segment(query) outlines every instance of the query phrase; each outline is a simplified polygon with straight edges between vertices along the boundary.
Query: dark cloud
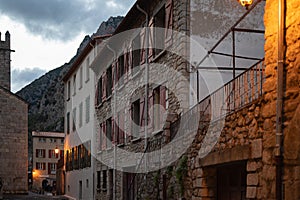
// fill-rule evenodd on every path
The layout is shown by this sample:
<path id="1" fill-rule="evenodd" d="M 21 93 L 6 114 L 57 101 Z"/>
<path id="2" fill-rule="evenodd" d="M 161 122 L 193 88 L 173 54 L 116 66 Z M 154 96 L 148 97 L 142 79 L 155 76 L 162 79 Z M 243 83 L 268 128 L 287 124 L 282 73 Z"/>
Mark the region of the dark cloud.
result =
<path id="1" fill-rule="evenodd" d="M 136 0 L 0 0 L 0 13 L 8 16 L 12 19 L 24 24 L 29 31 L 35 34 L 40 35 L 48 39 L 63 40 L 67 40 L 74 37 L 82 31 L 90 34 L 96 31 L 100 23 L 107 20 L 111 16 L 125 15 L 126 13 L 135 1 Z"/>
<path id="2" fill-rule="evenodd" d="M 15 92 L 19 90 L 37 78 L 46 73 L 46 71 L 42 69 L 38 68 L 36 68 L 30 69 L 26 68 L 24 69 L 15 69 L 11 71 L 12 76 L 11 77 L 12 91 Z"/>

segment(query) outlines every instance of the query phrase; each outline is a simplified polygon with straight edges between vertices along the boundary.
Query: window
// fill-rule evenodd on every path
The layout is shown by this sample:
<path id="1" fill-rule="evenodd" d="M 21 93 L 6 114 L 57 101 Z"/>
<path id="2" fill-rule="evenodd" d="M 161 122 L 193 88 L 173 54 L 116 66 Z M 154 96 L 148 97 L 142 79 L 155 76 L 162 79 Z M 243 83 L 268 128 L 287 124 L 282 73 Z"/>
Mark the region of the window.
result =
<path id="1" fill-rule="evenodd" d="M 136 188 L 135 177 L 134 179 L 135 175 L 132 173 L 125 173 L 124 171 L 123 176 L 123 182 L 124 186 L 123 188 L 124 190 L 123 195 L 124 193 L 123 199 L 128 200 L 135 199 L 135 186 Z"/>
<path id="2" fill-rule="evenodd" d="M 89 123 L 90 119 L 90 96 L 88 96 L 85 101 L 86 105 L 86 117 L 85 115 L 86 119 L 86 123 Z"/>
<path id="3" fill-rule="evenodd" d="M 64 156 L 64 150 L 60 150 L 60 158 L 63 158 Z"/>
<path id="4" fill-rule="evenodd" d="M 107 170 L 103 170 L 102 173 L 102 189 L 105 190 L 107 189 Z"/>
<path id="5" fill-rule="evenodd" d="M 46 163 L 37 162 L 36 165 L 36 169 L 39 170 L 46 170 Z"/>
<path id="6" fill-rule="evenodd" d="M 108 148 L 110 148 L 113 141 L 113 137 L 112 134 L 113 136 L 112 127 L 113 129 L 112 124 L 112 120 L 110 117 L 107 121 L 106 119 L 106 132 L 107 142 Z"/>
<path id="7" fill-rule="evenodd" d="M 73 108 L 73 117 L 72 115 L 73 119 L 73 126 L 72 130 L 75 131 L 76 129 L 76 108 Z"/>
<path id="8" fill-rule="evenodd" d="M 61 144 L 64 144 L 64 139 L 61 139 Z"/>
<path id="9" fill-rule="evenodd" d="M 225 166 L 221 166 L 217 168 L 217 194 L 218 200 L 233 200 L 246 199 L 246 189 L 247 183 L 246 179 L 247 175 L 246 168 L 246 163 L 242 162 L 240 163 L 230 164 Z"/>
<path id="10" fill-rule="evenodd" d="M 68 111 L 66 119 L 66 127 L 67 125 L 66 129 L 68 129 L 66 131 L 68 135 L 70 132 L 70 114 Z"/>
<path id="11" fill-rule="evenodd" d="M 67 101 L 70 100 L 71 92 L 71 85 L 70 81 L 68 81 L 67 86 Z"/>
<path id="12" fill-rule="evenodd" d="M 97 186 L 96 184 L 97 189 L 100 189 L 101 185 L 101 171 L 97 171 Z"/>
<path id="13" fill-rule="evenodd" d="M 106 74 L 107 78 L 106 89 L 106 95 L 107 97 L 111 96 L 112 92 L 112 88 L 113 84 L 112 79 L 112 66 L 110 66 L 107 70 Z"/>
<path id="14" fill-rule="evenodd" d="M 77 94 L 76 93 L 76 73 L 73 77 L 73 95 Z"/>
<path id="15" fill-rule="evenodd" d="M 83 71 L 82 67 L 80 67 L 80 71 L 79 84 L 79 89 L 81 89 L 83 84 Z"/>
<path id="16" fill-rule="evenodd" d="M 48 163 L 48 174 L 52 174 L 55 175 L 56 173 L 56 163 Z"/>
<path id="17" fill-rule="evenodd" d="M 133 103 L 132 104 L 132 109 L 131 107 L 132 113 L 131 115 L 132 119 L 132 134 L 134 137 L 138 137 L 140 125 L 140 100 L 138 100 Z"/>
<path id="18" fill-rule="evenodd" d="M 90 59 L 91 58 L 87 57 L 86 64 L 86 82 L 90 81 L 89 80 L 90 74 L 89 76 L 89 72 L 90 68 L 89 70 L 90 63 Z"/>
<path id="19" fill-rule="evenodd" d="M 166 107 L 166 87 L 161 85 L 153 90 L 153 101 L 150 103 L 153 103 L 153 125 L 154 131 L 158 131 L 163 129 L 164 121 L 165 123 L 165 119 L 166 113 L 165 115 Z"/>
<path id="20" fill-rule="evenodd" d="M 39 142 L 44 143 L 46 142 L 46 138 L 39 138 Z"/>
<path id="21" fill-rule="evenodd" d="M 46 150 L 44 149 L 36 149 L 36 158 L 45 158 L 46 152 L 45 154 Z"/>
<path id="22" fill-rule="evenodd" d="M 55 153 L 55 150 L 49 150 L 49 158 L 58 158 L 58 154 Z"/>
<path id="23" fill-rule="evenodd" d="M 102 102 L 102 88 L 103 90 L 102 85 L 102 77 L 101 77 L 98 82 L 97 95 L 97 105 L 100 105 Z"/>
<path id="24" fill-rule="evenodd" d="M 132 44 L 132 50 L 133 48 L 132 55 L 132 64 L 131 68 L 133 69 L 133 72 L 131 73 L 135 74 L 138 70 L 140 65 L 141 49 L 141 39 L 139 34 L 133 39 Z"/>
<path id="25" fill-rule="evenodd" d="M 158 55 L 163 50 L 165 46 L 164 47 L 165 41 L 165 32 L 160 29 L 155 29 L 154 36 L 154 41 L 156 49 L 155 47 L 154 52 L 154 56 Z M 163 6 L 163 8 L 159 10 L 159 11 L 154 17 L 154 26 L 160 28 L 165 28 L 165 20 L 166 16 L 165 9 Z"/>
<path id="26" fill-rule="evenodd" d="M 82 115 L 83 109 L 83 103 L 81 102 L 79 106 L 79 127 L 82 127 L 83 121 L 83 113 Z"/>
<path id="27" fill-rule="evenodd" d="M 117 144 L 124 144 L 125 140 L 124 127 L 124 118 L 125 110 L 124 110 L 120 112 L 119 111 L 117 118 L 115 134 L 116 136 Z"/>
<path id="28" fill-rule="evenodd" d="M 90 180 L 86 179 L 86 188 L 89 188 L 89 181 Z"/>
<path id="29" fill-rule="evenodd" d="M 56 143 L 56 139 L 52 138 L 50 138 L 50 143 Z"/>
<path id="30" fill-rule="evenodd" d="M 124 55 L 121 55 L 118 59 L 118 82 L 119 84 L 123 84 L 124 82 L 124 77 L 123 77 L 125 73 L 124 57 Z"/>
<path id="31" fill-rule="evenodd" d="M 161 129 L 160 128 L 160 100 L 161 96 L 160 98 L 160 87 L 157 87 L 157 88 L 153 90 L 153 105 L 154 103 L 153 110 L 154 108 L 153 113 L 154 117 L 153 115 L 154 131 Z"/>

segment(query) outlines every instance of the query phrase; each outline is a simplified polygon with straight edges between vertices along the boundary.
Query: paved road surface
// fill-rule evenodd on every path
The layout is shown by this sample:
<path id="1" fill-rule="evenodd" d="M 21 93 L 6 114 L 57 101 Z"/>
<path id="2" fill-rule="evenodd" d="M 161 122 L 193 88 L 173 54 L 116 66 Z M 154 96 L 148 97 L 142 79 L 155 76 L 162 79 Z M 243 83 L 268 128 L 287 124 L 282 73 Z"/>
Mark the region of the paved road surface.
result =
<path id="1" fill-rule="evenodd" d="M 30 192 L 29 191 L 28 195 L 4 195 L 4 196 L 3 200 L 67 200 L 69 199 L 63 196 L 55 196 L 43 195 L 37 194 Z"/>

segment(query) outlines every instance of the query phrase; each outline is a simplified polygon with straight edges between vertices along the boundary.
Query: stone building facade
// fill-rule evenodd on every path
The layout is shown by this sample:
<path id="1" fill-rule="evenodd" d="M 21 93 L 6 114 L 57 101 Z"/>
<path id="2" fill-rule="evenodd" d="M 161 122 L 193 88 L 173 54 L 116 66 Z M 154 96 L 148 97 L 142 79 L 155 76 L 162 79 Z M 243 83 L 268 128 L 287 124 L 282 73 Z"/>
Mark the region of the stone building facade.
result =
<path id="1" fill-rule="evenodd" d="M 63 158 L 64 152 L 64 133 L 48 132 L 44 132 L 32 131 L 33 149 L 33 178 L 32 189 L 37 191 L 41 191 L 42 187 L 42 181 L 46 179 L 48 183 L 52 188 L 56 183 L 56 177 L 57 163 L 60 158 Z M 56 154 L 55 149 L 59 149 Z"/>
<path id="2" fill-rule="evenodd" d="M 10 36 L 9 32 L 6 32 L 5 37 L 5 41 L 0 40 L 0 155 L 0 176 L 3 182 L 3 189 L 4 193 L 28 193 L 28 176 L 27 172 L 28 168 L 28 115 L 27 117 L 28 109 L 28 104 L 23 100 L 11 92 L 10 91 L 10 54 L 12 50 L 10 48 Z"/>
<path id="3" fill-rule="evenodd" d="M 201 110 L 201 106 L 207 102 L 212 110 L 211 99 L 203 96 L 195 101 L 202 99 L 198 104 L 199 110 L 189 109 L 194 107 L 195 94 L 191 95 L 194 91 L 189 88 L 193 85 L 189 69 L 193 61 L 191 53 L 192 39 L 187 37 L 192 29 L 190 25 L 191 21 L 190 10 L 194 4 L 184 1 L 137 1 L 126 16 L 114 34 L 107 48 L 103 48 L 96 60 L 92 65 L 97 74 L 96 95 L 95 107 L 99 125 L 97 132 L 97 164 L 97 184 L 96 199 L 177 199 L 181 197 L 192 198 L 199 198 L 197 191 L 202 187 L 199 183 L 203 178 L 200 172 L 200 164 L 196 168 L 190 165 L 197 157 L 195 152 L 201 151 L 199 147 L 205 134 L 192 128 L 197 124 L 206 130 L 208 125 L 197 121 L 202 119 L 195 112 L 207 117 L 212 115 Z M 241 149 L 235 149 L 223 160 L 211 162 L 208 166 L 232 163 L 241 173 L 239 181 L 244 180 L 246 175 L 245 170 L 246 163 L 245 159 L 255 159 L 262 156 L 258 153 L 262 143 L 256 135 L 258 121 L 251 115 L 247 122 L 242 122 L 245 138 L 241 138 L 240 143 L 247 145 Z M 163 153 L 159 153 L 152 161 L 142 158 L 135 159 L 123 152 L 130 152 L 136 155 L 143 153 L 159 152 L 163 148 L 169 149 Z M 168 28 L 164 33 L 164 45 L 155 43 L 158 39 L 159 30 L 151 29 L 154 27 Z M 218 149 L 230 149 L 236 145 L 234 140 L 232 145 L 227 145 L 230 139 L 225 138 L 222 144 L 217 144 Z M 149 63 L 149 74 L 148 95 L 146 95 L 144 78 L 147 68 L 147 59 Z M 210 182 L 214 188 L 208 187 L 216 192 L 217 181 L 212 179 L 218 174 L 214 167 Z M 149 42 L 148 55 L 145 37 L 147 29 L 143 28 L 148 23 L 149 28 Z M 236 195 L 246 196 L 246 186 L 239 186 Z M 138 55 L 139 59 L 135 62 L 135 45 L 138 37 L 140 39 Z M 182 135 L 177 136 L 180 120 L 187 124 L 179 128 Z M 251 70 L 248 74 L 264 70 L 260 62 L 262 68 Z M 186 154 L 180 158 L 180 150 L 186 148 Z M 189 138 L 197 137 L 192 144 L 188 144 Z M 258 101 L 260 94 L 248 101 Z M 225 89 L 232 90 L 233 84 L 229 84 Z M 145 162 L 149 162 L 146 171 L 143 170 Z M 190 117 L 184 118 L 185 113 L 193 113 Z M 214 23 L 205 28 L 217 28 Z M 163 25 L 158 23 L 161 16 L 163 16 Z M 145 123 L 145 113 L 148 115 L 147 127 Z M 251 135 L 247 135 L 246 130 L 250 127 Z M 148 16 L 149 22 L 145 19 L 144 9 Z M 148 101 L 148 111 L 145 107 L 145 101 Z M 155 126 L 162 120 L 163 126 Z M 253 149 L 253 157 L 247 157 Z M 259 109 L 260 103 L 256 109 L 251 107 L 251 111 Z M 216 121 L 214 126 L 222 126 Z M 161 109 L 158 114 L 156 105 Z M 168 38 L 169 30 L 171 34 L 171 39 Z M 228 133 L 235 130 L 228 128 Z M 236 159 L 231 154 L 238 154 Z M 260 85 L 263 82 L 261 73 Z M 171 74 L 173 70 L 179 74 Z M 135 131 L 135 125 L 140 126 Z M 245 99 L 242 105 L 246 105 Z M 251 141 L 255 139 L 253 146 Z M 179 157 L 173 161 L 173 157 Z M 237 117 L 231 120 L 236 121 Z M 173 148 L 167 145 L 172 144 Z M 192 145 L 189 149 L 187 145 Z M 197 131 L 201 136 L 197 135 Z"/>

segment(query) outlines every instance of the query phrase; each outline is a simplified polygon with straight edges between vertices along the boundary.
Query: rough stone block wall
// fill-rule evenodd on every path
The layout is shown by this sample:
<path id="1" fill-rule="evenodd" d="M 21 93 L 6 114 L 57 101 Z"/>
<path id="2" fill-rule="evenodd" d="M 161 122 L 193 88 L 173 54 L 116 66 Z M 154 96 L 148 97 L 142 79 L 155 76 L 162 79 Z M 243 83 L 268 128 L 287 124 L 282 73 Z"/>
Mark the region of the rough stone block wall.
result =
<path id="1" fill-rule="evenodd" d="M 300 199 L 300 175 L 299 171 L 300 161 L 300 104 L 300 98 L 299 94 L 300 90 L 300 34 L 300 15 L 299 11 L 300 7 L 300 2 L 297 0 L 286 0 L 285 41 L 286 49 L 285 54 L 284 95 L 284 152 L 284 173 L 283 177 L 284 183 L 284 191 L 285 199 Z M 265 122 L 265 127 L 268 131 L 268 136 L 265 137 L 264 146 L 269 146 L 268 150 L 264 151 L 264 159 L 266 164 L 269 164 L 263 167 L 265 171 L 275 171 L 275 167 L 272 161 L 274 154 L 276 126 L 276 119 L 277 71 L 277 52 L 278 48 L 277 44 L 278 32 L 278 1 L 267 0 L 265 10 L 265 25 L 266 29 L 265 38 L 266 38 L 265 49 L 266 72 L 267 78 L 264 87 L 267 93 L 265 97 L 266 104 L 264 114 L 266 119 Z M 272 182 L 268 187 L 262 194 L 264 198 L 275 198 L 270 191 L 274 194 L 275 186 L 275 177 L 273 176 L 265 179 L 266 184 Z"/>
<path id="2" fill-rule="evenodd" d="M 2 41 L 1 38 L 1 32 L 0 35 L 0 86 L 10 90 L 10 61 L 11 63 L 10 56 L 10 52 L 11 54 L 10 47 L 10 36 L 8 32 L 5 35 L 5 41 Z"/>
<path id="3" fill-rule="evenodd" d="M 0 89 L 0 176 L 4 182 L 4 192 L 9 193 L 27 193 L 28 189 L 28 180 L 27 176 L 28 166 L 27 160 L 28 156 L 28 117 L 28 105 L 12 94 L 7 91 Z"/>

